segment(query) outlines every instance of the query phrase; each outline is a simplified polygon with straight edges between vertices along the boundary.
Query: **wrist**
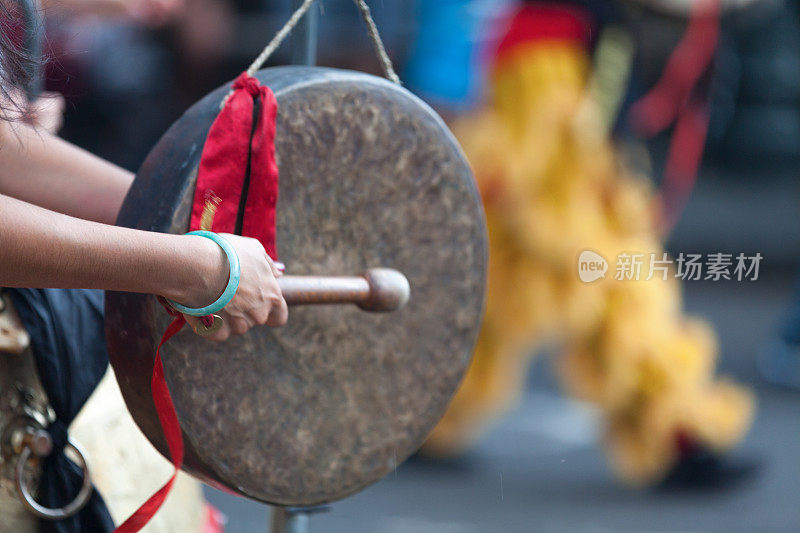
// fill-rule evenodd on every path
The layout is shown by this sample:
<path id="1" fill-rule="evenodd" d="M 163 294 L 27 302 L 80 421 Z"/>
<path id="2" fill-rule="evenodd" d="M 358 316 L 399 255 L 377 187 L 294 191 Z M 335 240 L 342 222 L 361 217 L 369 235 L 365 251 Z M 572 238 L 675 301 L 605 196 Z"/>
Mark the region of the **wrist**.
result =
<path id="1" fill-rule="evenodd" d="M 206 238 L 190 235 L 180 237 L 186 260 L 181 262 L 183 266 L 178 274 L 178 280 L 168 292 L 162 295 L 169 299 L 189 307 L 203 307 L 215 301 L 223 293 L 229 278 L 229 265 L 224 251 L 214 242 Z"/>

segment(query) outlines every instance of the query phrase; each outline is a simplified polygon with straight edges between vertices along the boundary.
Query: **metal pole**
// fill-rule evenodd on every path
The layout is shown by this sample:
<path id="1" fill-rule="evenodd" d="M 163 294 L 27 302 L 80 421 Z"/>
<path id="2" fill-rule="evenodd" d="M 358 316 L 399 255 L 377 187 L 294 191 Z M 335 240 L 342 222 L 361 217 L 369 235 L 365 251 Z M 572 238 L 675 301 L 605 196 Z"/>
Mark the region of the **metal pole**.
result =
<path id="1" fill-rule="evenodd" d="M 317 59 L 317 38 L 319 19 L 319 6 L 313 5 L 294 29 L 291 36 L 291 64 L 315 66 Z M 292 0 L 292 11 L 296 10 L 303 2 L 303 0 Z"/>
<path id="2" fill-rule="evenodd" d="M 270 533 L 308 533 L 309 527 L 309 514 L 301 509 L 278 507 L 271 507 Z"/>

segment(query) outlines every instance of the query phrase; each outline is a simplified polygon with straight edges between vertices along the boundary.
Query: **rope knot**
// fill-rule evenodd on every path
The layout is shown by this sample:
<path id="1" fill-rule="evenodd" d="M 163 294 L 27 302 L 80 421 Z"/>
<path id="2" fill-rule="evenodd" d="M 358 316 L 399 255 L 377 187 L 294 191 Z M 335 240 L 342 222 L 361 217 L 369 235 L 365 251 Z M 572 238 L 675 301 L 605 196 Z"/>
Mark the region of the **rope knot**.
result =
<path id="1" fill-rule="evenodd" d="M 247 72 L 242 72 L 236 79 L 233 84 L 233 89 L 234 91 L 242 89 L 246 90 L 251 96 L 256 97 L 260 95 L 260 85 L 257 79 L 247 74 Z"/>

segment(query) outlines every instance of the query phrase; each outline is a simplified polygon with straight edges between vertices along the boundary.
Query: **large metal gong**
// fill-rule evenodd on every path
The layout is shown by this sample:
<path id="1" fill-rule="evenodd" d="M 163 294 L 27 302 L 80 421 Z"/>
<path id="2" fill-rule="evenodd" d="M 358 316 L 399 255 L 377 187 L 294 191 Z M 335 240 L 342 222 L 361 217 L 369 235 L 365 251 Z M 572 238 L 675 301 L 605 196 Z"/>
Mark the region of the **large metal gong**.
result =
<path id="1" fill-rule="evenodd" d="M 289 275 L 351 275 L 376 267 L 394 268 L 405 274 L 412 288 L 409 304 L 394 313 L 368 313 L 354 306 L 312 306 L 291 308 L 288 326 L 278 329 L 262 327 L 221 344 L 205 341 L 187 328 L 162 349 L 165 373 L 184 434 L 186 450 L 185 468 L 211 484 L 224 486 L 250 498 L 278 505 L 306 506 L 340 499 L 385 476 L 417 448 L 441 416 L 468 366 L 482 314 L 486 261 L 485 227 L 479 201 L 467 161 L 446 126 L 432 110 L 404 89 L 382 79 L 354 72 L 308 67 L 282 67 L 260 71 L 256 77 L 274 90 L 278 103 L 276 153 L 281 176 L 277 228 L 278 251 Z M 144 163 L 123 206 L 118 223 L 123 226 L 161 232 L 186 233 L 201 150 L 227 86 L 202 99 L 168 130 Z M 166 447 L 151 398 L 150 383 L 155 347 L 171 318 L 152 296 L 109 292 L 106 306 L 107 334 L 111 360 L 128 407 L 145 435 L 164 454 Z"/>

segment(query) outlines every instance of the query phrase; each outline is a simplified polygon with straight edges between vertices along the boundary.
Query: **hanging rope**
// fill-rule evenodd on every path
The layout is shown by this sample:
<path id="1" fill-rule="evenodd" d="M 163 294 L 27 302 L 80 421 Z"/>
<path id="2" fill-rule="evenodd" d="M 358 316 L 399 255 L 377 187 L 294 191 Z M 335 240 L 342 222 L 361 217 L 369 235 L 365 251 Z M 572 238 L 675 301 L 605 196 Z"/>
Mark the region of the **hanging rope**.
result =
<path id="1" fill-rule="evenodd" d="M 257 72 L 291 32 L 310 8 L 314 4 L 315 0 L 305 0 L 301 5 L 291 16 L 287 22 L 276 34 L 271 41 L 254 60 L 246 72 L 249 76 L 253 76 Z"/>
<path id="2" fill-rule="evenodd" d="M 380 61 L 386 78 L 397 84 L 402 84 L 394 69 L 392 62 L 387 53 L 383 42 L 373 18 L 370 9 L 365 0 L 353 0 L 359 9 L 363 20 L 366 25 L 369 36 L 373 44 L 374 49 Z"/>
<path id="3" fill-rule="evenodd" d="M 280 46 L 312 6 L 316 0 L 305 0 L 293 13 L 289 19 L 251 64 L 246 71 L 249 76 L 253 76 Z M 371 11 L 365 0 L 353 0 L 357 7 L 366 26 L 376 54 L 381 64 L 385 77 L 394 83 L 401 84 L 400 78 L 396 73 L 391 60 L 386 51 L 385 46 L 372 16 Z M 234 90 L 231 90 L 221 102 L 220 109 L 224 107 Z"/>

